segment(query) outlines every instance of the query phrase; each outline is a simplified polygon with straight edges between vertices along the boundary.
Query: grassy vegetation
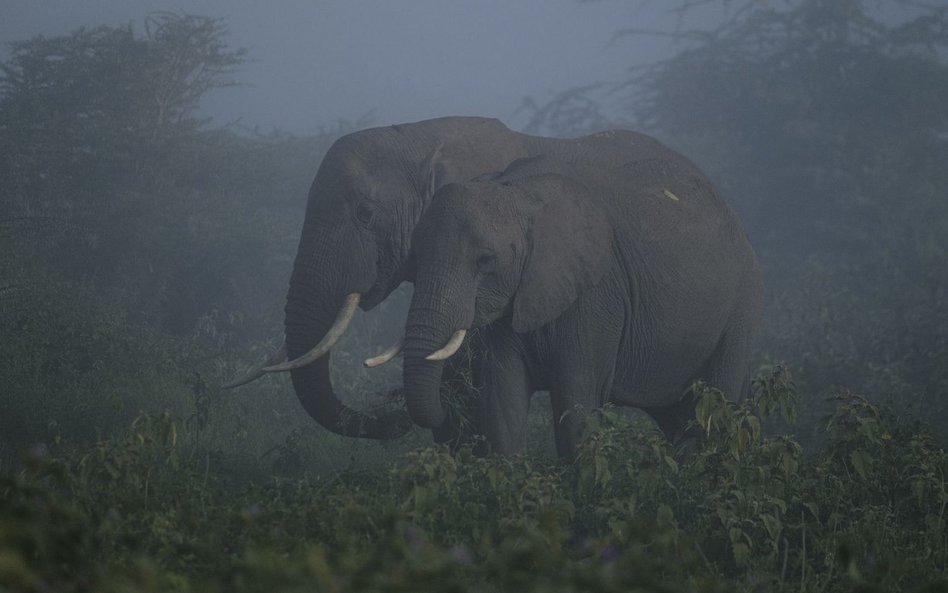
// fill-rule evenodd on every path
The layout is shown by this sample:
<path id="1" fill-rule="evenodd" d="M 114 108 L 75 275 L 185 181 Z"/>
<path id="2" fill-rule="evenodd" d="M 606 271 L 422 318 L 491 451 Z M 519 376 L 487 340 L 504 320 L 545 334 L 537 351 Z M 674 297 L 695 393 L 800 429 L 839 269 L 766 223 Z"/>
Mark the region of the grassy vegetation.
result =
<path id="1" fill-rule="evenodd" d="M 792 418 L 795 391 L 784 370 L 774 369 L 757 379 L 754 401 L 736 407 L 714 390 L 704 389 L 697 410 L 707 439 L 686 455 L 676 455 L 652 427 L 607 410 L 596 419 L 573 464 L 563 465 L 528 457 L 485 459 L 436 447 L 422 448 L 368 471 L 244 474 L 240 464 L 220 464 L 202 444 L 201 427 L 168 414 L 138 416 L 124 432 L 85 448 L 64 443 L 28 451 L 24 470 L 0 476 L 0 589 L 15 591 L 662 591 L 948 591 L 948 542 L 945 525 L 948 502 L 948 458 L 922 426 L 903 424 L 858 396 L 839 395 L 834 413 L 823 421 L 829 438 L 825 446 L 807 455 L 791 436 L 764 436 L 761 416 L 779 408 Z"/>

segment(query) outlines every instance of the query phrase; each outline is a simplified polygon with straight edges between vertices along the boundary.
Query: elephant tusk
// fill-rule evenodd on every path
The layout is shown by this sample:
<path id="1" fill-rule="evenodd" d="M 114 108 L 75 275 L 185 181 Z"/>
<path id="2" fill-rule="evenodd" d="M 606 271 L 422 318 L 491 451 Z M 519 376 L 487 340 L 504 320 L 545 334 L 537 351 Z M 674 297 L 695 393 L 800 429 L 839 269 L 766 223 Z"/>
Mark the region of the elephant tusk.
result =
<path id="1" fill-rule="evenodd" d="M 325 355 L 332 348 L 345 332 L 354 316 L 361 297 L 360 293 L 351 293 L 347 297 L 332 326 L 320 342 L 303 355 L 291 361 L 265 367 L 261 371 L 266 372 L 276 372 L 289 371 L 310 364 Z"/>
<path id="2" fill-rule="evenodd" d="M 426 357 L 426 360 L 433 361 L 443 361 L 455 354 L 461 345 L 465 337 L 467 330 L 463 329 L 455 331 L 445 346 L 439 350 L 436 351 Z"/>
<path id="3" fill-rule="evenodd" d="M 366 368 L 373 368 L 389 362 L 401 352 L 404 346 L 404 338 L 401 338 L 394 344 L 377 356 L 367 359 L 363 363 Z"/>
<path id="4" fill-rule="evenodd" d="M 245 375 L 239 379 L 227 383 L 222 385 L 220 389 L 229 389 L 244 385 L 251 382 L 264 375 L 267 371 L 263 370 L 267 367 L 285 362 L 287 357 L 285 342 L 281 347 L 264 362 L 258 365 Z"/>

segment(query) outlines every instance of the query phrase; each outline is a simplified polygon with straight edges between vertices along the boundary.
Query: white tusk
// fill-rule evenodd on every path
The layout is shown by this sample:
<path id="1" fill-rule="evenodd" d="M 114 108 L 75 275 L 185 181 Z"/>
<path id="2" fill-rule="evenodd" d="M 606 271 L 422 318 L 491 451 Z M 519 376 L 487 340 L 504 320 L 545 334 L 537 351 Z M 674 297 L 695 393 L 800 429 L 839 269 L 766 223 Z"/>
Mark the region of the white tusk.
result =
<path id="1" fill-rule="evenodd" d="M 457 352 L 465 337 L 466 333 L 466 329 L 460 329 L 455 332 L 445 346 L 439 350 L 427 356 L 425 360 L 434 361 L 441 361 L 445 360 Z"/>
<path id="2" fill-rule="evenodd" d="M 343 335 L 354 316 L 361 297 L 360 293 L 351 293 L 347 297 L 332 326 L 320 342 L 303 355 L 291 361 L 262 368 L 262 372 L 274 372 L 289 371 L 310 364 L 325 355 Z"/>
<path id="3" fill-rule="evenodd" d="M 394 344 L 377 356 L 367 359 L 363 363 L 366 368 L 373 368 L 389 362 L 401 352 L 404 346 L 404 338 L 401 338 Z"/>
<path id="4" fill-rule="evenodd" d="M 266 374 L 264 368 L 285 362 L 287 356 L 285 342 L 279 349 L 264 362 L 253 369 L 241 378 L 227 383 L 221 386 L 222 389 L 231 389 L 249 383 Z"/>

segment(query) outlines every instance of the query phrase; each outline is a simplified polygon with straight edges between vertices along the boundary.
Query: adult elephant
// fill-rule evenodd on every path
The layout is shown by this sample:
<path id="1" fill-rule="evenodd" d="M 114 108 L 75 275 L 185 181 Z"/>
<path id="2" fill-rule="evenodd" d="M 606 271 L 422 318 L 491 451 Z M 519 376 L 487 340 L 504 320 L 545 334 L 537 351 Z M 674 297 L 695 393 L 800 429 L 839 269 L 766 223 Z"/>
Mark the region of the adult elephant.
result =
<path id="1" fill-rule="evenodd" d="M 445 415 L 438 393 L 441 365 L 471 327 L 481 327 L 488 353 L 480 366 L 479 425 L 492 451 L 506 454 L 524 451 L 530 395 L 537 390 L 551 391 L 557 450 L 562 457 L 574 453 L 584 414 L 609 402 L 641 408 L 652 415 L 669 438 L 680 436 L 694 415 L 694 403 L 688 395 L 692 382 L 701 379 L 737 398 L 749 389 L 749 355 L 761 312 L 761 278 L 757 259 L 734 213 L 686 159 L 664 153 L 661 159 L 623 163 L 619 166 L 579 165 L 543 158 L 521 160 L 497 177 L 442 187 L 414 234 L 415 289 L 406 324 L 404 387 L 411 418 L 424 427 L 439 427 Z"/>
<path id="2" fill-rule="evenodd" d="M 358 308 L 369 310 L 386 298 L 401 282 L 414 279 L 409 263 L 413 231 L 439 187 L 503 169 L 517 159 L 546 154 L 565 163 L 591 163 L 608 164 L 661 162 L 672 153 L 648 136 L 626 131 L 610 131 L 574 139 L 557 139 L 533 136 L 511 131 L 498 120 L 473 117 L 447 117 L 408 124 L 369 129 L 343 136 L 331 146 L 320 166 L 310 190 L 302 232 L 287 294 L 284 346 L 265 363 L 229 387 L 246 383 L 266 372 L 291 371 L 294 389 L 305 410 L 325 428 L 348 437 L 395 438 L 411 427 L 402 410 L 377 417 L 348 408 L 335 393 L 330 377 L 330 350 Z M 419 419 L 426 426 L 434 428 L 432 418 Z"/>

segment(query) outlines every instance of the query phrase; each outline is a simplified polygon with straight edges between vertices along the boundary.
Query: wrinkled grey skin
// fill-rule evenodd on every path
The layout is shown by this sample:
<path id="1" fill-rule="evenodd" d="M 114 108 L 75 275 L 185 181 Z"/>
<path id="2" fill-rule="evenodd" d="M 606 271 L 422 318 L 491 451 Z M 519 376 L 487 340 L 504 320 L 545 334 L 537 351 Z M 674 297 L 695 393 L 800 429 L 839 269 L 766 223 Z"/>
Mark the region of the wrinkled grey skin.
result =
<path id="1" fill-rule="evenodd" d="M 413 229 L 431 203 L 435 190 L 447 184 L 502 170 L 516 159 L 544 154 L 568 163 L 611 163 L 646 161 L 654 157 L 656 142 L 645 136 L 628 132 L 607 132 L 576 139 L 554 139 L 531 136 L 511 131 L 497 120 L 471 117 L 448 117 L 409 124 L 363 130 L 338 139 L 323 159 L 309 193 L 307 209 L 286 301 L 285 335 L 287 355 L 292 360 L 306 352 L 326 334 L 347 294 L 357 292 L 362 295 L 361 307 L 367 311 L 386 298 L 402 281 L 413 280 L 409 262 Z M 390 439 L 401 435 L 411 426 L 402 410 L 379 417 L 348 409 L 335 393 L 330 377 L 329 354 L 314 363 L 292 371 L 293 386 L 305 410 L 325 428 L 342 435 Z M 436 431 L 436 441 L 451 437 L 438 437 L 439 426 L 431 418 L 417 419 Z"/>
<path id="2" fill-rule="evenodd" d="M 537 390 L 550 390 L 558 454 L 569 457 L 575 450 L 585 414 L 609 402 L 645 409 L 672 441 L 682 435 L 695 410 L 688 389 L 698 378 L 738 399 L 749 389 L 748 370 L 752 342 L 760 318 L 762 289 L 758 261 L 733 212 L 715 193 L 707 179 L 686 158 L 651 143 L 654 158 L 596 167 L 560 163 L 546 157 L 515 162 L 501 176 L 442 187 L 415 232 L 415 290 L 406 326 L 404 386 L 411 419 L 423 426 L 439 426 L 444 414 L 437 390 L 441 364 L 424 360 L 427 354 L 441 347 L 456 330 L 481 326 L 487 353 L 477 370 L 481 391 L 478 399 L 479 425 L 492 452 L 507 454 L 524 451 L 530 395 Z"/>

